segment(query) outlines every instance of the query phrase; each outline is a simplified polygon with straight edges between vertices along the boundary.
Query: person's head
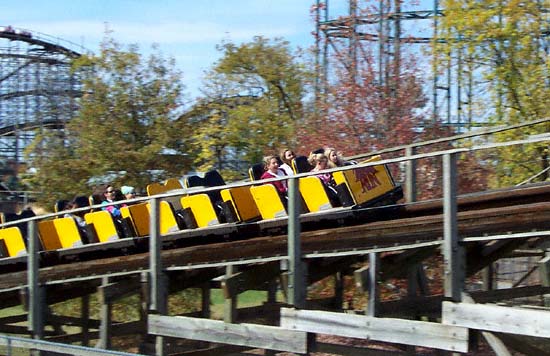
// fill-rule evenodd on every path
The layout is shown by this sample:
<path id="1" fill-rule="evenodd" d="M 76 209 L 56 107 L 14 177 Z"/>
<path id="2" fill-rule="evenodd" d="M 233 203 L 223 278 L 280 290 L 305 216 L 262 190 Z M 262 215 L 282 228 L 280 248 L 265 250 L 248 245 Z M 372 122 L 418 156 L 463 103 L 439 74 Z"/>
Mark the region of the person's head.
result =
<path id="1" fill-rule="evenodd" d="M 281 149 L 280 158 L 285 164 L 291 165 L 292 159 L 294 159 L 296 156 L 293 150 L 289 149 L 290 148 L 286 148 L 282 150 Z"/>
<path id="2" fill-rule="evenodd" d="M 265 157 L 264 158 L 264 168 L 266 171 L 270 171 L 273 173 L 277 173 L 279 166 L 278 160 L 276 156 L 274 155 L 270 155 Z"/>
<path id="3" fill-rule="evenodd" d="M 84 207 L 89 206 L 89 201 L 88 197 L 84 196 L 75 196 L 71 202 L 73 206 L 73 208 L 80 208 Z"/>
<path id="4" fill-rule="evenodd" d="M 109 185 L 106 185 L 104 192 L 104 196 L 106 199 L 110 201 L 114 201 L 116 197 L 116 190 L 113 186 Z"/>
<path id="5" fill-rule="evenodd" d="M 121 189 L 121 193 L 123 194 L 125 199 L 132 199 L 136 197 L 135 191 L 134 187 L 130 186 L 122 186 Z"/>
<path id="6" fill-rule="evenodd" d="M 69 203 L 68 205 L 70 209 L 76 209 L 85 207 L 90 205 L 88 197 L 84 196 L 75 196 Z M 78 215 L 83 216 L 86 212 L 87 211 L 82 211 L 74 214 Z"/>
<path id="7" fill-rule="evenodd" d="M 326 148 L 324 153 L 325 155 L 328 159 L 328 165 L 332 168 L 342 166 L 343 164 L 342 160 L 336 149 L 332 148 Z"/>
<path id="8" fill-rule="evenodd" d="M 318 153 L 316 154 L 312 154 L 310 158 L 310 164 L 315 167 L 313 168 L 316 170 L 327 169 L 328 159 L 323 153 Z"/>

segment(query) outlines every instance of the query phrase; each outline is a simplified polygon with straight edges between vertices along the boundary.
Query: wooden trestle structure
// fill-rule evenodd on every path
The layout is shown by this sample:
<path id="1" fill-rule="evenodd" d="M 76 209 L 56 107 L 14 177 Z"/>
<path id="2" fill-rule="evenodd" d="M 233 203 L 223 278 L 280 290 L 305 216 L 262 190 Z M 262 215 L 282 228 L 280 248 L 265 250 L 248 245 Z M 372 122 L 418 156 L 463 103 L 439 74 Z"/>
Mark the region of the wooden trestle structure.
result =
<path id="1" fill-rule="evenodd" d="M 475 348 L 477 335 L 481 335 L 498 355 L 503 355 L 510 350 L 543 355 L 550 352 L 525 341 L 525 337 L 550 338 L 550 311 L 542 307 L 512 307 L 505 304 L 512 299 L 550 294 L 550 267 L 547 242 L 550 234 L 550 185 L 544 184 L 456 197 L 454 163 L 452 154 L 444 156 L 445 199 L 403 205 L 298 216 L 296 201 L 289 201 L 289 218 L 247 224 L 239 227 L 239 238 L 235 239 L 233 224 L 161 236 L 158 232 L 158 197 L 152 197 L 151 232 L 149 237 L 130 242 L 120 241 L 99 247 L 86 247 L 42 256 L 39 267 L 32 222 L 30 226 L 29 255 L 17 263 L 0 265 L 0 304 L 3 308 L 24 304 L 28 313 L 19 317 L 0 317 L 0 332 L 24 335 L 57 342 L 89 345 L 91 340 L 96 340 L 95 348 L 110 349 L 113 336 L 135 334 L 140 335 L 140 353 L 161 355 L 201 355 L 232 354 L 251 349 L 266 349 L 265 354 L 288 352 L 299 354 L 322 352 L 346 355 L 365 355 L 414 353 L 416 347 L 463 353 Z M 514 254 L 519 247 L 540 258 L 541 284 L 494 290 L 490 273 L 484 273 L 484 291 L 469 291 L 466 280 L 479 272 L 489 270 L 494 262 Z M 166 296 L 188 288 L 200 288 L 202 292 L 202 310 L 190 315 L 170 315 Z M 112 322 L 112 306 L 115 301 L 132 294 L 139 295 L 140 320 L 126 323 Z M 443 280 L 444 294 L 434 295 L 424 273 L 423 262 L 437 254 L 443 255 L 444 267 Z M 369 296 L 365 310 L 350 309 L 343 300 L 343 276 L 353 276 L 357 287 Z M 407 294 L 398 300 L 380 301 L 379 284 L 393 278 L 408 280 Z M 319 333 L 399 346 L 381 351 L 370 346 L 347 346 L 321 341 Z M 308 298 L 308 285 L 334 275 L 334 292 L 331 298 L 319 301 Z M 50 314 L 48 305 L 75 298 L 82 299 L 81 318 Z M 247 290 L 267 290 L 267 300 L 261 307 L 238 308 L 238 295 Z M 223 321 L 210 319 L 210 292 L 214 287 L 223 290 L 225 305 Z M 90 294 L 98 292 L 102 311 L 99 320 L 91 320 L 89 313 Z M 78 326 L 81 332 L 70 334 L 61 332 L 63 325 Z M 198 340 L 190 349 L 179 343 L 180 339 Z M 284 291 L 286 302 L 277 302 L 277 290 Z M 290 181 L 291 197 L 296 189 L 297 179 Z"/>

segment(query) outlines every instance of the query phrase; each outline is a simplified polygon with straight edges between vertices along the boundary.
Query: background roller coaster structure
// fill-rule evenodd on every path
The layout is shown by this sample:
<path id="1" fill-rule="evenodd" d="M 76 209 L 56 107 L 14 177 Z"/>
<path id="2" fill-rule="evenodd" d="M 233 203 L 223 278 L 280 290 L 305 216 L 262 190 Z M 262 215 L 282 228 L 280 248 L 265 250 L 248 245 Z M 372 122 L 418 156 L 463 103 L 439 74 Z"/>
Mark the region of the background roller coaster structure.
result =
<path id="1" fill-rule="evenodd" d="M 83 54 L 83 48 L 73 43 L 32 31 L 5 26 L 0 26 L 0 162 L 0 175 L 7 186 L 16 181 L 20 172 L 24 170 L 23 152 L 38 132 L 46 130 L 63 130 L 65 123 L 72 118 L 78 108 L 76 100 L 81 94 L 81 74 L 70 70 L 72 60 Z M 3 194 L 0 200 L 9 200 L 14 204 L 14 196 Z M 4 206 L 9 211 L 15 207 L 10 205 Z M 15 201 L 19 196 L 15 194 Z"/>

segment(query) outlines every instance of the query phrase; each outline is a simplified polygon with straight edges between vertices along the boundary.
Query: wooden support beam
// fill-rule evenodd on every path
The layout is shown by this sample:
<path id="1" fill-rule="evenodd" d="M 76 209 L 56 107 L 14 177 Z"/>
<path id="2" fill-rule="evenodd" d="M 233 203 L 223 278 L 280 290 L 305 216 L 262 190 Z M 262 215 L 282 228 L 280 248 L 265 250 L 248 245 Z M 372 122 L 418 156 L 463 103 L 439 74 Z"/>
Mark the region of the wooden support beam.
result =
<path id="1" fill-rule="evenodd" d="M 522 298 L 535 296 L 539 296 L 543 294 L 550 293 L 550 287 L 546 287 L 539 285 L 531 285 L 533 286 L 518 287 L 502 289 L 497 289 L 489 291 L 483 291 L 471 292 L 471 296 L 475 301 L 477 303 L 490 303 L 517 298 Z"/>
<path id="2" fill-rule="evenodd" d="M 468 352 L 468 329 L 460 327 L 435 323 L 409 320 L 382 318 L 340 313 L 282 308 L 281 313 L 281 327 L 288 329 L 308 332 L 334 335 L 409 345 L 414 345 L 458 352 Z"/>
<path id="3" fill-rule="evenodd" d="M 277 261 L 268 263 L 256 265 L 251 268 L 244 271 L 233 274 L 230 276 L 225 276 L 222 280 L 222 288 L 225 298 L 233 298 L 239 294 L 247 290 L 256 289 L 261 285 L 274 279 L 280 275 L 280 263 Z"/>
<path id="4" fill-rule="evenodd" d="M 507 307 L 494 305 L 461 303 L 443 302 L 442 323 L 448 325 L 454 325 L 473 329 L 540 337 L 550 337 L 550 311 L 534 310 L 523 308 Z"/>
<path id="5" fill-rule="evenodd" d="M 211 297 L 211 293 L 210 284 L 207 282 L 201 286 L 201 316 L 204 318 L 210 318 L 211 312 L 210 305 Z"/>
<path id="6" fill-rule="evenodd" d="M 234 323 L 237 318 L 237 295 L 232 296 L 224 298 L 224 321 L 227 323 Z M 231 278 L 233 275 L 236 267 L 230 265 L 226 267 L 226 273 L 225 278 Z"/>
<path id="7" fill-rule="evenodd" d="M 498 356 L 512 356 L 512 354 L 508 349 L 503 341 L 497 334 L 485 331 L 482 331 L 481 334 L 487 343 L 495 353 Z"/>
<path id="8" fill-rule="evenodd" d="M 102 289 L 98 288 L 99 295 L 99 299 L 101 303 L 100 314 L 100 318 L 101 322 L 99 330 L 100 337 L 96 345 L 97 348 L 109 349 L 111 346 L 112 320 L 112 301 L 108 298 L 103 295 L 107 289 Z M 102 286 L 110 286 L 109 277 L 103 277 L 102 282 Z"/>
<path id="9" fill-rule="evenodd" d="M 52 314 L 48 316 L 48 322 L 55 324 L 67 326 L 83 327 L 82 317 L 77 317 L 57 315 Z M 100 327 L 100 320 L 93 320 L 89 319 L 84 322 L 90 328 L 96 329 Z"/>
<path id="10" fill-rule="evenodd" d="M 299 196 L 299 180 L 295 178 L 291 178 L 288 182 L 288 226 L 287 249 L 287 253 L 289 260 L 289 272 L 288 295 L 289 303 L 293 305 L 297 308 L 305 308 L 307 297 L 307 266 L 302 256 L 302 250 L 301 227 L 299 218 L 301 207 Z"/>
<path id="11" fill-rule="evenodd" d="M 521 353 L 525 355 L 550 356 L 550 351 L 547 346 L 538 346 L 536 341 L 525 337 L 520 337 L 516 335 L 507 334 L 505 335 L 499 335 L 504 343 L 510 348 Z M 536 340 L 540 342 L 540 339 Z M 545 344 L 548 345 L 548 343 Z"/>
<path id="12" fill-rule="evenodd" d="M 483 285 L 482 287 L 484 291 L 488 291 L 494 289 L 494 283 L 493 275 L 494 271 L 492 262 L 491 264 L 490 262 L 482 271 L 482 281 Z"/>
<path id="13" fill-rule="evenodd" d="M 546 256 L 539 261 L 538 262 L 539 272 L 542 285 L 546 287 L 550 287 L 550 252 L 547 252 Z M 550 294 L 546 294 L 543 296 L 544 300 L 544 305 L 548 307 L 549 305 L 550 307 Z"/>
<path id="14" fill-rule="evenodd" d="M 321 260 L 322 261 L 312 260 L 308 261 L 308 274 L 307 278 L 309 284 L 311 284 L 333 275 L 339 272 L 344 272 L 351 271 L 351 266 L 359 261 L 365 259 L 361 256 L 347 256 L 345 257 L 336 258 Z"/>
<path id="15" fill-rule="evenodd" d="M 44 288 L 39 283 L 39 255 L 38 257 L 39 245 L 36 219 L 28 223 L 28 253 L 27 280 L 29 304 L 28 319 L 28 328 L 33 339 L 42 339 L 44 335 L 45 314 L 47 309 L 47 307 Z M 36 356 L 41 356 L 41 351 L 36 350 L 30 354 Z"/>
<path id="16" fill-rule="evenodd" d="M 369 280 L 369 265 L 362 267 L 354 271 L 354 275 L 355 285 L 358 290 L 362 292 L 366 292 L 368 290 Z"/>
<path id="17" fill-rule="evenodd" d="M 26 326 L 8 325 L 1 325 L 0 328 L 0 333 L 7 334 L 22 335 L 26 335 L 24 336 L 30 335 L 30 332 Z"/>
<path id="18" fill-rule="evenodd" d="M 272 280 L 268 282 L 267 295 L 267 302 L 268 304 L 272 304 L 276 303 L 277 291 L 277 282 L 274 280 Z"/>
<path id="19" fill-rule="evenodd" d="M 368 316 L 374 317 L 378 314 L 379 310 L 380 295 L 379 293 L 378 278 L 380 262 L 379 254 L 375 253 L 369 253 L 369 289 L 367 309 L 366 312 Z"/>
<path id="20" fill-rule="evenodd" d="M 88 347 L 90 339 L 89 335 L 90 323 L 90 299 L 89 295 L 85 295 L 81 297 L 81 312 L 80 323 L 81 321 L 82 345 Z"/>
<path id="21" fill-rule="evenodd" d="M 464 288 L 465 268 L 464 249 L 460 242 L 460 237 L 458 233 L 457 200 L 457 153 L 448 153 L 443 156 L 443 215 L 444 219 L 443 224 L 444 239 L 442 247 L 444 262 L 444 291 L 445 297 L 457 302 L 461 300 L 461 294 Z"/>
<path id="22" fill-rule="evenodd" d="M 153 334 L 178 338 L 182 338 L 236 345 L 298 353 L 304 354 L 307 350 L 307 338 L 305 332 L 298 331 L 272 326 L 268 326 L 253 324 L 233 324 L 215 320 L 181 317 L 174 317 L 158 315 L 149 315 L 148 331 Z"/>
<path id="23" fill-rule="evenodd" d="M 409 268 L 407 272 L 407 295 L 410 297 L 418 295 L 419 285 L 417 276 L 418 272 L 418 265 L 414 265 L 410 267 Z"/>
<path id="24" fill-rule="evenodd" d="M 160 233 L 160 200 L 157 198 L 152 198 L 149 202 L 150 211 L 149 232 L 149 288 L 150 286 L 149 309 L 151 312 L 163 315 L 167 314 L 168 310 L 168 303 L 167 299 L 168 289 L 168 280 L 163 270 L 162 251 L 162 239 Z M 157 336 L 155 342 L 155 356 L 163 356 L 167 355 L 166 343 L 163 336 Z"/>
<path id="25" fill-rule="evenodd" d="M 194 270 L 180 271 L 173 271 L 165 272 L 165 274 L 169 280 L 169 293 L 177 292 L 186 289 L 196 287 L 201 288 L 206 281 L 210 281 L 211 285 L 211 288 L 219 288 L 219 281 L 213 281 L 211 280 L 224 274 L 224 269 L 219 267 L 217 268 L 206 268 Z"/>
<path id="26" fill-rule="evenodd" d="M 380 260 L 380 267 L 379 280 L 386 280 L 392 278 L 399 278 L 404 276 L 404 274 L 407 270 L 406 266 L 414 266 L 415 264 L 419 264 L 428 257 L 433 256 L 436 251 L 439 247 L 430 246 L 425 248 L 403 251 L 399 253 L 385 256 Z M 357 288 L 364 292 L 368 289 L 368 265 L 354 271 L 354 276 Z M 424 276 L 418 276 L 421 289 L 427 290 L 428 287 Z M 423 293 L 428 294 L 428 292 Z"/>
<path id="27" fill-rule="evenodd" d="M 395 254 L 391 254 L 383 257 L 381 260 L 381 271 L 380 278 L 384 280 L 392 278 L 406 277 L 407 266 L 412 266 L 421 263 L 426 259 L 434 255 L 440 247 L 438 246 L 429 246 L 424 248 L 408 250 Z"/>
<path id="28" fill-rule="evenodd" d="M 538 261 L 539 272 L 540 274 L 541 282 L 543 286 L 550 287 L 550 253 L 546 256 Z"/>
<path id="29" fill-rule="evenodd" d="M 431 294 L 428 282 L 428 278 L 427 278 L 423 264 L 418 264 L 417 269 L 417 274 L 419 290 L 421 295 L 429 295 Z"/>
<path id="30" fill-rule="evenodd" d="M 114 302 L 129 295 L 136 294 L 140 291 L 141 286 L 140 282 L 134 279 L 127 279 L 120 282 L 110 282 L 107 284 L 103 284 L 99 287 L 100 297 L 104 299 L 105 301 Z"/>
<path id="31" fill-rule="evenodd" d="M 407 160 L 405 168 L 405 198 L 407 203 L 411 203 L 416 201 L 417 195 L 417 190 L 416 183 L 417 177 L 416 170 L 417 160 Z M 416 147 L 406 147 L 405 152 L 406 156 L 411 156 L 415 155 L 416 151 Z"/>
<path id="32" fill-rule="evenodd" d="M 497 356 L 511 356 L 511 354 L 504 343 L 500 336 L 490 332 L 486 331 L 481 331 L 481 335 L 486 341 L 489 346 L 490 346 Z M 462 299 L 467 303 L 475 303 L 471 296 L 464 294 Z"/>
<path id="33" fill-rule="evenodd" d="M 343 307 L 344 282 L 344 277 L 342 272 L 337 272 L 334 276 L 334 290 L 333 307 L 338 309 L 342 309 Z"/>

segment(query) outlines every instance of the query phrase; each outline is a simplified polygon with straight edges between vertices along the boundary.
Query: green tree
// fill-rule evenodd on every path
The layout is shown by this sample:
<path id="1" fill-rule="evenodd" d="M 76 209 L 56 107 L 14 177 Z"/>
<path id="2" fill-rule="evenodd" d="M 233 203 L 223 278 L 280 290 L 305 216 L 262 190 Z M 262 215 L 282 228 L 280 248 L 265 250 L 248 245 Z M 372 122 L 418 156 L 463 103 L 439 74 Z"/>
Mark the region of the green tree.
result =
<path id="1" fill-rule="evenodd" d="M 203 89 L 203 96 L 193 111 L 195 130 L 194 142 L 197 154 L 195 162 L 198 169 L 204 170 L 212 168 L 242 172 L 242 168 L 234 163 L 243 161 L 251 163 L 259 161 L 264 154 L 277 151 L 281 146 L 293 144 L 296 123 L 302 118 L 302 103 L 307 75 L 297 57 L 291 50 L 288 42 L 278 39 L 271 40 L 261 37 L 255 37 L 252 42 L 239 45 L 226 41 L 217 48 L 224 54 L 206 77 Z"/>
<path id="2" fill-rule="evenodd" d="M 445 0 L 441 2 L 445 10 L 445 15 L 441 20 L 442 35 L 446 41 L 439 43 L 436 48 L 440 54 L 440 59 L 449 55 L 455 58 L 460 55 L 471 76 L 479 83 L 486 83 L 481 87 L 486 91 L 473 96 L 478 108 L 483 108 L 490 121 L 497 124 L 513 124 L 548 117 L 550 113 L 550 58 L 548 54 L 548 14 L 550 10 L 550 3 L 546 0 L 525 1 L 513 0 Z M 498 186 L 518 183 L 548 167 L 548 156 L 547 147 L 540 145 L 534 145 L 530 147 L 513 147 L 501 150 L 495 166 L 496 176 L 493 184 Z M 499 134 L 496 139 L 504 141 L 520 138 L 529 135 L 549 131 L 550 125 L 540 125 L 534 128 Z M 549 175 L 543 174 L 541 179 L 547 179 Z"/>
<path id="3" fill-rule="evenodd" d="M 44 192 L 43 201 L 51 203 L 55 199 L 70 197 L 75 194 L 88 194 L 94 183 L 130 184 L 142 189 L 153 180 L 181 174 L 181 170 L 189 164 L 182 154 L 186 151 L 185 123 L 174 120 L 178 117 L 182 90 L 181 75 L 174 67 L 174 61 L 163 58 L 156 49 L 147 59 L 139 53 L 137 45 L 131 45 L 126 49 L 106 35 L 98 55 L 85 55 L 74 62 L 74 69 L 88 72 L 83 81 L 84 94 L 79 101 L 79 110 L 76 117 L 69 121 L 62 132 L 47 132 L 38 136 L 28 152 L 31 165 L 36 171 L 29 179 L 32 189 Z"/>

